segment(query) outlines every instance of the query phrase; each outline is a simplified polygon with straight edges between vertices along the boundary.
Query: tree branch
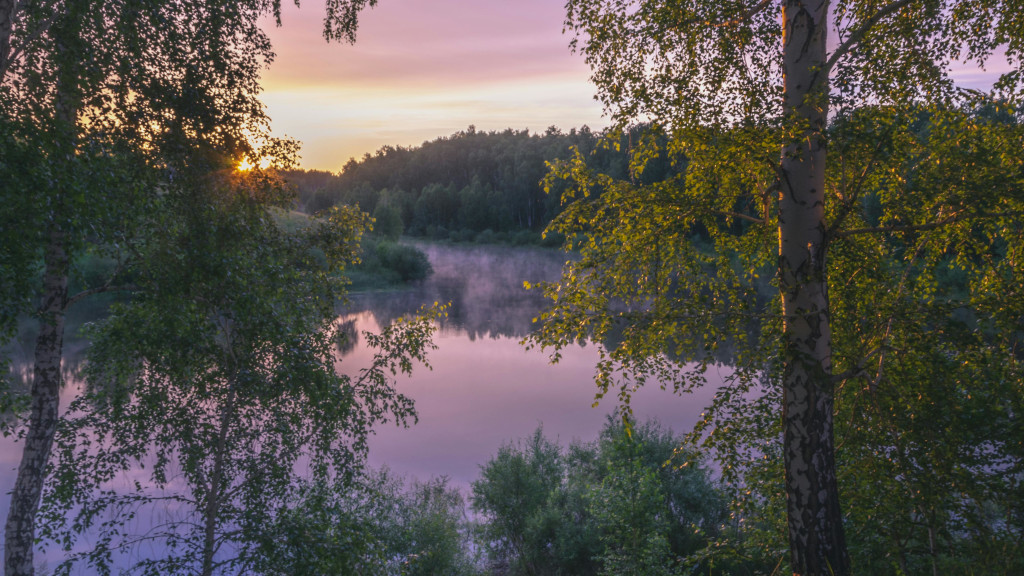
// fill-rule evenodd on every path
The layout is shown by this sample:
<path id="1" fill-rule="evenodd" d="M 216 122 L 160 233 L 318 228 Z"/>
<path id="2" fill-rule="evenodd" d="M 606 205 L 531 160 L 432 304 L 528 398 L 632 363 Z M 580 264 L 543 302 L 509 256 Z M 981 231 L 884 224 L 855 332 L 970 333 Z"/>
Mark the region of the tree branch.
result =
<path id="1" fill-rule="evenodd" d="M 730 211 L 716 211 L 715 213 L 719 215 L 724 216 L 731 217 L 759 224 L 764 224 L 766 223 L 764 219 L 758 218 L 744 214 Z"/>
<path id="2" fill-rule="evenodd" d="M 910 4 L 915 0 L 897 0 L 881 8 L 872 16 L 862 23 L 862 25 L 851 33 L 849 37 L 841 44 L 836 49 L 826 63 L 824 70 L 826 78 L 839 59 L 847 53 L 862 40 L 865 35 L 880 21 L 887 16 Z"/>
<path id="3" fill-rule="evenodd" d="M 915 225 L 895 225 L 860 228 L 836 232 L 835 237 L 846 237 L 861 234 L 907 232 L 928 231 L 961 221 L 975 218 L 980 219 L 985 219 L 1005 217 L 1022 216 L 1024 212 L 1005 212 L 1001 213 L 979 214 L 967 214 L 961 213 L 939 221 Z"/>
<path id="4" fill-rule="evenodd" d="M 828 230 L 838 229 L 842 223 L 854 210 L 857 205 L 860 195 L 868 176 L 874 167 L 883 142 L 879 140 L 874 149 L 869 161 L 858 176 L 848 196 L 845 180 L 846 178 L 845 169 L 843 169 L 843 190 L 840 198 L 843 203 L 838 215 L 833 222 L 828 225 Z"/>
<path id="5" fill-rule="evenodd" d="M 743 18 L 748 20 L 752 18 L 771 4 L 771 0 L 762 0 L 761 2 L 754 6 L 749 9 L 743 16 Z"/>
<path id="6" fill-rule="evenodd" d="M 58 16 L 64 14 L 59 12 L 52 15 L 42 21 L 38 27 L 19 41 L 17 46 L 12 49 L 11 44 L 11 39 L 13 35 L 13 22 L 18 19 L 18 13 L 25 11 L 30 2 L 24 1 L 12 3 L 9 22 L 0 25 L 6 29 L 0 31 L 0 81 L 1 83 L 12 63 L 18 60 L 24 52 L 27 45 L 36 40 L 48 31 Z"/>
<path id="7" fill-rule="evenodd" d="M 74 304 L 90 296 L 100 293 L 122 291 L 134 291 L 140 288 L 136 285 L 132 284 L 115 286 L 107 285 L 85 290 L 68 299 L 65 305 L 65 309 L 69 308 Z"/>
<path id="8" fill-rule="evenodd" d="M 681 33 L 683 27 L 696 24 L 713 28 L 722 28 L 736 26 L 751 19 L 772 4 L 774 0 L 762 0 L 735 18 L 719 22 L 715 22 L 708 20 L 700 20 L 696 18 L 690 18 L 683 21 L 676 25 L 670 25 L 668 29 Z"/>

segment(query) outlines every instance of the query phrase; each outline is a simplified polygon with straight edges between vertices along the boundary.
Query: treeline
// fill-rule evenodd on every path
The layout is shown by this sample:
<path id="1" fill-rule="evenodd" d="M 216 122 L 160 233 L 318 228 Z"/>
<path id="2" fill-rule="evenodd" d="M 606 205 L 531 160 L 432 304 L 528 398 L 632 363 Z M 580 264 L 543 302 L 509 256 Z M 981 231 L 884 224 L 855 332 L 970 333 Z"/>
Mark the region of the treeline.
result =
<path id="1" fill-rule="evenodd" d="M 554 189 L 545 194 L 542 181 L 548 172 L 547 162 L 569 158 L 575 147 L 605 173 L 628 179 L 629 150 L 647 131 L 646 127 L 638 126 L 619 136 L 616 144 L 611 144 L 605 132 L 595 132 L 587 127 L 563 132 L 552 126 L 542 134 L 510 129 L 500 132 L 482 132 L 471 126 L 466 130 L 410 148 L 385 146 L 372 155 L 366 153 L 361 160 L 350 159 L 339 174 L 322 171 L 291 171 L 285 177 L 299 188 L 299 209 L 311 214 L 338 204 L 356 205 L 376 218 L 376 228 L 391 236 L 396 231 L 409 235 L 460 241 L 505 241 L 523 243 L 538 240 L 540 233 L 561 210 L 561 189 Z M 671 169 L 670 163 L 653 161 L 644 176 L 645 180 L 663 180 Z"/>

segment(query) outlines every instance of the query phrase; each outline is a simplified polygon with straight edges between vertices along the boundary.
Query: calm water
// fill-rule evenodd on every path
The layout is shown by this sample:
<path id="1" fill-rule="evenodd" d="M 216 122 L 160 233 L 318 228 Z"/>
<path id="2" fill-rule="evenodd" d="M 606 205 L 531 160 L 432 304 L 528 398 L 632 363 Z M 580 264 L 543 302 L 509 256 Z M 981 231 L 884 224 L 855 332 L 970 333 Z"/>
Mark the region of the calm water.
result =
<path id="1" fill-rule="evenodd" d="M 397 293 L 362 295 L 353 299 L 350 311 L 360 329 L 373 330 L 382 323 L 436 301 L 452 303 L 448 320 L 442 323 L 434 342 L 439 346 L 429 357 L 433 371 L 417 370 L 411 378 L 400 380 L 399 389 L 415 399 L 420 422 L 409 429 L 382 427 L 371 441 L 370 465 L 387 465 L 393 470 L 423 478 L 445 474 L 463 487 L 476 477 L 480 466 L 506 441 L 527 436 L 541 424 L 546 434 L 565 443 L 574 439 L 593 440 L 615 406 L 614 399 L 603 400 L 597 408 L 592 407 L 596 390 L 593 379 L 597 353 L 595 346 L 577 347 L 564 351 L 559 364 L 550 365 L 547 353 L 535 349 L 527 351 L 520 343 L 547 302 L 537 290 L 524 290 L 523 281 L 557 280 L 566 257 L 562 252 L 529 248 L 423 245 L 417 245 L 427 253 L 436 272 L 420 286 Z M 713 368 L 706 389 L 681 397 L 653 386 L 639 392 L 632 403 L 638 418 L 654 417 L 677 431 L 689 430 L 710 400 L 717 382 Z M 367 364 L 369 351 L 358 348 L 342 359 L 350 368 Z"/>
<path id="2" fill-rule="evenodd" d="M 465 489 L 477 475 L 480 468 L 504 442 L 529 435 L 540 425 L 547 435 L 565 444 L 575 439 L 593 440 L 615 406 L 613 398 L 592 408 L 596 389 L 592 381 L 597 355 L 594 345 L 564 350 L 560 363 L 551 365 L 546 352 L 525 349 L 519 342 L 531 329 L 531 322 L 546 304 L 538 290 L 525 291 L 523 281 L 556 280 L 566 257 L 561 252 L 529 248 L 423 245 L 435 271 L 431 278 L 414 287 L 392 292 L 354 295 L 341 314 L 360 330 L 375 331 L 383 324 L 434 302 L 451 303 L 448 317 L 442 321 L 434 341 L 438 348 L 429 354 L 432 371 L 418 366 L 412 377 L 399 379 L 398 389 L 415 400 L 420 422 L 409 428 L 379 427 L 370 442 L 370 466 L 387 466 L 393 471 L 422 479 L 444 475 Z M 712 369 L 707 387 L 695 394 L 680 397 L 652 386 L 639 392 L 633 400 L 634 413 L 641 418 L 654 417 L 677 431 L 690 430 L 714 392 L 716 375 Z M 0 522 L 7 517 L 8 492 L 12 489 L 21 452 L 20 444 L 9 438 L 0 438 Z M 372 352 L 362 347 L 362 339 L 342 357 L 342 370 L 353 374 L 367 364 Z M 67 360 L 67 374 L 71 382 L 65 395 L 74 394 L 73 360 Z"/>

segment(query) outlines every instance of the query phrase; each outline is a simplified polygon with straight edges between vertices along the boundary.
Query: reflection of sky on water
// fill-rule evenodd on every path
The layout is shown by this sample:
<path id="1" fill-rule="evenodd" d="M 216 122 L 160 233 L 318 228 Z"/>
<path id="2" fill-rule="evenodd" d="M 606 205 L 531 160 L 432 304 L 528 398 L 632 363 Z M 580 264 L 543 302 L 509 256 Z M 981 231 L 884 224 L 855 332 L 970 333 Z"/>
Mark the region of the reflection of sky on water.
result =
<path id="1" fill-rule="evenodd" d="M 526 290 L 522 283 L 557 279 L 567 255 L 559 251 L 531 248 L 517 248 L 501 246 L 454 246 L 426 243 L 414 244 L 428 255 L 435 273 L 411 289 L 353 295 L 348 309 L 355 311 L 370 310 L 377 322 L 386 323 L 402 315 L 406 315 L 434 302 L 449 303 L 448 317 L 442 321 L 441 331 L 463 333 L 470 339 L 503 336 L 521 338 L 529 332 L 532 320 L 544 306 L 545 300 L 539 289 Z"/>
<path id="2" fill-rule="evenodd" d="M 593 440 L 615 406 L 615 398 L 604 400 L 597 409 L 591 407 L 596 389 L 592 381 L 598 352 L 593 345 L 564 350 L 559 365 L 550 365 L 546 352 L 526 349 L 519 343 L 546 302 L 538 290 L 526 291 L 522 283 L 557 279 L 566 254 L 557 251 L 528 248 L 422 245 L 436 273 L 419 285 L 404 290 L 354 295 L 342 314 L 358 330 L 377 331 L 381 324 L 435 302 L 452 304 L 435 337 L 437 348 L 428 355 L 432 371 L 418 366 L 411 378 L 399 378 L 398 389 L 415 400 L 420 422 L 409 428 L 379 425 L 370 441 L 370 466 L 389 466 L 393 471 L 423 479 L 446 475 L 457 485 L 466 489 L 484 463 L 507 441 L 527 436 L 540 424 L 548 436 L 565 444 L 575 439 Z M 708 375 L 710 386 L 695 394 L 681 397 L 652 386 L 637 393 L 632 404 L 638 418 L 654 417 L 678 431 L 688 430 L 696 421 L 720 380 L 713 368 Z M 11 438 L 0 438 L 0 520 L 5 520 L 22 447 Z M 341 369 L 351 375 L 368 364 L 372 353 L 364 348 L 365 339 L 357 336 L 354 347 L 344 352 Z M 76 389 L 81 344 L 70 343 L 75 352 L 65 362 L 65 377 L 71 382 L 62 395 L 62 408 L 67 406 Z M 53 568 L 62 556 L 52 545 L 43 559 Z M 127 485 L 138 474 L 148 477 L 148 470 L 128 472 L 119 479 Z M 141 533 L 147 520 L 144 516 L 135 520 Z M 159 516 L 149 515 L 149 522 L 159 522 Z M 163 514 L 177 515 L 184 512 L 165 510 Z M 160 554 L 156 549 L 139 554 Z"/>
<path id="3" fill-rule="evenodd" d="M 430 354 L 431 371 L 420 369 L 399 382 L 399 390 L 415 399 L 420 421 L 410 428 L 379 427 L 371 442 L 370 463 L 422 478 L 444 474 L 464 487 L 478 474 L 479 466 L 492 456 L 503 442 L 529 435 L 540 424 L 548 435 L 566 444 L 574 439 L 592 440 L 616 405 L 614 397 L 602 401 L 598 408 L 592 408 L 596 388 L 592 382 L 598 353 L 594 346 L 567 348 L 558 365 L 551 365 L 545 352 L 524 349 L 519 343 L 546 302 L 537 290 L 526 291 L 522 283 L 557 279 L 567 255 L 557 251 L 525 248 L 425 245 L 419 245 L 429 256 L 436 273 L 421 285 L 401 292 L 358 295 L 348 309 L 359 330 L 376 330 L 379 324 L 435 302 L 451 302 L 449 316 L 434 339 L 439 348 Z M 709 387 L 682 398 L 652 386 L 637 393 L 632 404 L 638 418 L 654 417 L 678 431 L 691 429 L 720 381 L 712 367 L 709 377 Z M 342 366 L 353 370 L 367 363 L 370 352 L 360 347 L 344 357 Z"/>

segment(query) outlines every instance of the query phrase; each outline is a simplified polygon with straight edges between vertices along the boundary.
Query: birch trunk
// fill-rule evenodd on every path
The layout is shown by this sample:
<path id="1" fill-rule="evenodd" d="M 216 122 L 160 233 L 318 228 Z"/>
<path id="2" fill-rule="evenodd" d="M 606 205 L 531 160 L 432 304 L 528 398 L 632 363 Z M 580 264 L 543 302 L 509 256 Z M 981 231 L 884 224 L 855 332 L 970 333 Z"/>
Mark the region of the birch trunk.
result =
<path id="1" fill-rule="evenodd" d="M 221 413 L 217 442 L 214 455 L 214 466 L 206 506 L 204 512 L 204 539 L 201 576 L 212 576 L 214 568 L 214 557 L 218 548 L 216 540 L 216 530 L 220 514 L 220 508 L 227 484 L 224 472 L 224 468 L 228 450 L 227 442 L 233 420 L 236 396 L 234 380 L 232 381 L 226 401 Z"/>
<path id="2" fill-rule="evenodd" d="M 34 370 L 31 394 L 29 424 L 15 486 L 11 494 L 11 504 L 5 527 L 4 559 L 6 576 L 29 576 L 33 574 L 35 530 L 35 518 L 39 506 L 48 462 L 59 416 L 59 393 L 61 386 L 61 361 L 63 345 L 65 305 L 67 298 L 68 258 L 64 245 L 64 234 L 55 222 L 51 227 L 45 255 L 45 269 L 43 289 L 39 310 L 42 321 L 34 352 Z"/>
<path id="3" fill-rule="evenodd" d="M 826 146 L 825 133 L 828 111 L 828 81 L 819 74 L 827 60 L 826 43 L 829 5 L 827 0 L 785 0 L 783 7 L 784 112 L 793 135 L 782 150 L 779 208 L 779 275 L 784 317 L 784 350 L 783 401 L 785 472 L 790 549 L 793 574 L 804 576 L 846 576 L 850 574 L 836 480 L 833 429 L 834 392 L 831 377 L 831 350 L 826 268 L 826 231 L 824 205 Z"/>

